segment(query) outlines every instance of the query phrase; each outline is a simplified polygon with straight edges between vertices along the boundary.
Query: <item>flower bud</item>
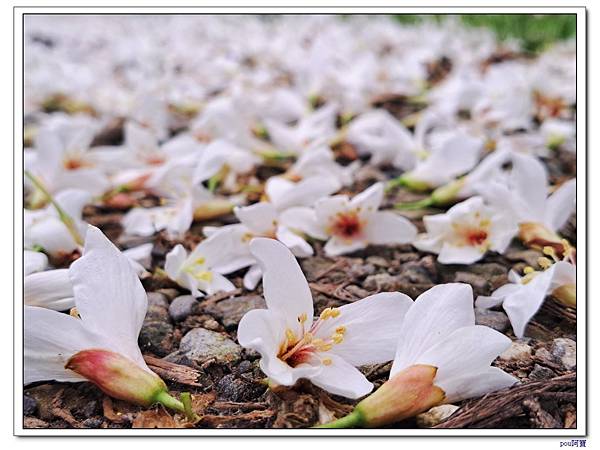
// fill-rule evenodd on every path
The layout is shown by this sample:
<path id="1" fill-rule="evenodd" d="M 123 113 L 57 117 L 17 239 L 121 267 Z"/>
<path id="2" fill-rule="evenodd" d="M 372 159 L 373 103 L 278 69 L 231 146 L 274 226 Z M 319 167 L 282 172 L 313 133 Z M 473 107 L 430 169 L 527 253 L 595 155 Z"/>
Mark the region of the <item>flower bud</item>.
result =
<path id="1" fill-rule="evenodd" d="M 552 292 L 552 296 L 559 300 L 562 303 L 567 306 L 572 308 L 576 308 L 576 286 L 573 284 L 564 285 L 559 287 Z"/>
<path id="2" fill-rule="evenodd" d="M 398 180 L 398 185 L 404 186 L 413 191 L 422 192 L 431 189 L 431 186 L 426 182 L 413 178 L 408 175 L 402 175 Z"/>
<path id="3" fill-rule="evenodd" d="M 428 410 L 432 407 L 440 404 L 445 398 L 445 392 L 433 383 L 438 368 L 427 365 L 413 365 L 396 374 L 385 383 L 374 393 L 359 403 L 355 409 L 360 417 L 360 422 L 357 426 L 370 427 L 377 427 L 403 420 Z"/>
<path id="4" fill-rule="evenodd" d="M 167 391 L 166 385 L 159 376 L 142 368 L 129 359 L 117 353 L 102 349 L 90 349 L 78 352 L 69 359 L 65 367 L 84 377 L 96 385 L 109 396 L 143 406 L 149 406 L 159 401 L 162 393 Z"/>
<path id="5" fill-rule="evenodd" d="M 194 220 L 200 221 L 214 218 L 219 217 L 225 215 L 229 213 L 233 210 L 234 205 L 227 200 L 218 199 L 214 199 L 206 202 L 197 207 L 194 212 Z"/>
<path id="6" fill-rule="evenodd" d="M 463 177 L 455 180 L 445 185 L 439 187 L 433 191 L 431 196 L 434 205 L 439 206 L 444 206 L 449 204 L 455 201 L 460 191 L 465 183 L 465 178 Z"/>

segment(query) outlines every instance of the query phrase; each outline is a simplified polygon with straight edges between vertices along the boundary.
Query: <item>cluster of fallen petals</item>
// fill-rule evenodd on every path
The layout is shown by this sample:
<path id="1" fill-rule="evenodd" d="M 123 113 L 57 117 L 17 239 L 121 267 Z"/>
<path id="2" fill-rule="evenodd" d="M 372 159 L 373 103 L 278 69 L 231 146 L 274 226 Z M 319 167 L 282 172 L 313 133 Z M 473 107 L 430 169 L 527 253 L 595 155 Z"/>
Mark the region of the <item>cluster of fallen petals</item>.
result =
<path id="1" fill-rule="evenodd" d="M 575 211 L 576 179 L 552 179 L 545 161 L 556 151 L 575 152 L 574 42 L 558 44 L 535 59 L 516 56 L 491 63 L 499 45 L 485 30 L 466 30 L 453 21 L 402 27 L 389 18 L 292 16 L 267 20 L 255 17 L 30 17 L 26 19 L 25 100 L 24 323 L 25 384 L 47 380 L 66 382 L 89 381 L 111 397 L 147 407 L 158 403 L 194 418 L 186 403 L 171 396 L 165 383 L 146 366 L 137 341 L 148 303 L 140 277 L 163 276 L 197 298 L 240 289 L 262 292 L 268 308 L 248 311 L 239 324 L 236 337 L 242 346 L 260 353 L 260 368 L 271 386 L 293 387 L 303 378 L 329 393 L 360 400 L 350 414 L 324 427 L 378 427 L 409 418 L 440 404 L 460 401 L 512 386 L 519 381 L 492 363 L 512 342 L 505 334 L 475 323 L 475 308 L 504 308 L 517 338 L 524 337 L 527 325 L 550 294 L 568 307 L 576 308 L 576 248 L 560 233 Z M 408 246 L 436 256 L 438 264 L 469 265 L 496 253 L 502 255 L 515 241 L 539 253 L 538 266 L 508 273 L 509 283 L 476 300 L 468 283 L 438 284 L 413 300 L 403 292 L 381 292 L 336 308 L 327 308 L 316 315 L 310 288 L 297 259 L 317 255 L 333 258 L 379 247 Z M 122 211 L 122 235 L 144 243 L 120 249 L 83 218 L 86 205 Z M 392 361 L 389 380 L 376 389 L 359 368 Z M 377 104 L 391 92 L 416 111 L 399 118 Z M 152 237 L 159 236 L 171 246 L 161 267 L 154 264 Z M 449 73 L 434 81 L 427 67 L 451 60 Z M 395 201 L 398 189 L 411 193 L 415 202 Z M 191 248 L 188 238 L 195 223 L 203 225 Z M 244 269 L 241 287 L 227 276 Z M 133 39 L 121 40 L 124 25 Z M 414 210 L 422 211 L 422 223 L 415 219 Z M 120 136 L 108 140 L 106 129 Z M 368 176 L 371 169 L 384 176 Z"/>

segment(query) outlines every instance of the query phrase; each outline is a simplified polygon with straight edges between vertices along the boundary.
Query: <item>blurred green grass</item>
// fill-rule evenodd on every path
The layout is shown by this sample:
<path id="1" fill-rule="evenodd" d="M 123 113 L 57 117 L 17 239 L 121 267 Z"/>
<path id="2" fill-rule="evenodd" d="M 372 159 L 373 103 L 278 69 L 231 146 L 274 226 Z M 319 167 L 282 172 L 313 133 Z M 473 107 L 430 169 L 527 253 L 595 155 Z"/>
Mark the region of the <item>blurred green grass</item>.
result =
<path id="1" fill-rule="evenodd" d="M 465 14 L 458 17 L 465 25 L 476 27 L 485 27 L 493 30 L 500 40 L 505 40 L 510 38 L 517 39 L 520 43 L 524 51 L 535 53 L 541 51 L 554 42 L 567 39 L 574 36 L 576 32 L 576 14 L 554 14 L 548 15 L 526 14 Z M 426 20 L 433 20 L 439 22 L 445 20 L 452 15 L 417 15 L 408 14 L 396 16 L 397 20 L 403 23 L 417 23 Z"/>

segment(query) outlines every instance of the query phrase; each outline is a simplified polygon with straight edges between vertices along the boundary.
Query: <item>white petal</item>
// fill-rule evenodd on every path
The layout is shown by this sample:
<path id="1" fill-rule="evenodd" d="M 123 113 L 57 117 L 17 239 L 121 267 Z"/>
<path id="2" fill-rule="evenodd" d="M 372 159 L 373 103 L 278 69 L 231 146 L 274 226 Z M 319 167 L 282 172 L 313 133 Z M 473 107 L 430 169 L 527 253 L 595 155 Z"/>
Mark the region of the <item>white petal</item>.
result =
<path id="1" fill-rule="evenodd" d="M 465 373 L 456 378 L 446 380 L 443 387 L 447 396 L 445 401 L 452 403 L 474 397 L 478 397 L 488 393 L 507 388 L 520 381 L 497 367 L 488 367 L 480 372 L 474 373 Z"/>
<path id="2" fill-rule="evenodd" d="M 259 264 L 255 264 L 250 267 L 246 273 L 243 280 L 244 288 L 248 290 L 254 290 L 260 281 L 262 277 L 262 270 Z"/>
<path id="3" fill-rule="evenodd" d="M 68 309 L 74 306 L 73 292 L 68 269 L 56 269 L 29 275 L 24 278 L 24 302 L 26 305 L 37 306 L 52 309 L 59 311 Z"/>
<path id="4" fill-rule="evenodd" d="M 407 295 L 397 292 L 386 292 L 373 295 L 339 308 L 340 316 L 327 319 L 317 331 L 315 337 L 327 340 L 335 333 L 336 328 L 342 326 L 346 328 L 343 341 L 332 348 L 331 352 L 341 357 L 347 362 L 354 366 L 382 363 L 393 359 L 398 341 L 401 327 L 405 315 L 414 302 Z"/>
<path id="5" fill-rule="evenodd" d="M 419 296 L 404 317 L 397 349 L 390 377 L 414 363 L 423 353 L 436 344 L 444 340 L 457 329 L 465 326 L 474 325 L 475 321 L 473 303 L 472 286 L 461 283 L 450 283 L 435 286 Z"/>
<path id="6" fill-rule="evenodd" d="M 361 213 L 371 214 L 377 211 L 383 200 L 384 192 L 384 184 L 380 182 L 376 183 L 360 193 L 354 196 L 350 201 L 351 207 L 361 207 Z"/>
<path id="7" fill-rule="evenodd" d="M 440 342 L 431 347 L 416 359 L 416 363 L 430 365 L 438 368 L 434 383 L 446 391 L 447 395 L 453 395 L 447 389 L 445 381 L 460 377 L 467 374 L 480 372 L 490 365 L 493 360 L 512 345 L 510 339 L 499 332 L 489 327 L 478 325 L 464 327 L 456 330 Z"/>
<path id="8" fill-rule="evenodd" d="M 485 248 L 467 245 L 459 246 L 452 245 L 448 243 L 444 243 L 438 255 L 438 261 L 443 264 L 470 264 L 479 260 L 484 256 L 486 252 Z"/>
<path id="9" fill-rule="evenodd" d="M 271 177 L 266 184 L 265 190 L 269 198 L 278 210 L 284 210 L 293 206 L 312 206 L 316 201 L 333 193 L 340 189 L 341 185 L 338 180 L 331 178 L 324 178 L 319 176 L 315 176 L 304 179 L 297 183 L 292 183 L 286 180 L 279 180 L 278 177 Z"/>
<path id="10" fill-rule="evenodd" d="M 313 300 L 308 284 L 295 258 L 287 247 L 275 240 L 263 238 L 256 238 L 251 241 L 250 245 L 251 251 L 261 266 L 263 273 L 263 288 L 265 300 L 269 309 L 285 318 L 288 327 L 299 335 L 300 327 L 298 318 L 304 315 L 307 319 L 306 326 L 311 326 L 313 315 Z"/>
<path id="11" fill-rule="evenodd" d="M 236 289 L 234 285 L 227 278 L 220 274 L 213 272 L 212 275 L 212 280 L 207 284 L 206 289 L 202 289 L 209 295 L 211 295 L 217 292 L 230 292 Z"/>
<path id="12" fill-rule="evenodd" d="M 267 234 L 273 231 L 276 225 L 277 219 L 277 212 L 274 206 L 268 202 L 261 202 L 245 207 L 235 207 L 234 212 L 240 222 L 253 232 L 260 234 Z"/>
<path id="13" fill-rule="evenodd" d="M 122 223 L 125 233 L 130 235 L 147 236 L 151 236 L 156 232 L 152 219 L 152 215 L 154 208 L 134 208 L 123 216 Z"/>
<path id="14" fill-rule="evenodd" d="M 122 253 L 131 260 L 139 264 L 144 268 L 149 268 L 151 264 L 151 255 L 153 248 L 153 243 L 148 243 L 133 247 L 123 251 Z"/>
<path id="15" fill-rule="evenodd" d="M 373 384 L 355 367 L 337 355 L 322 353 L 331 360 L 331 364 L 322 366 L 320 373 L 311 377 L 311 382 L 330 393 L 352 399 L 357 399 L 371 392 L 373 388 Z"/>
<path id="16" fill-rule="evenodd" d="M 183 265 L 187 258 L 187 253 L 184 247 L 180 244 L 178 244 L 166 255 L 165 266 L 165 271 L 172 280 L 176 280 L 181 270 Z"/>
<path id="17" fill-rule="evenodd" d="M 28 384 L 33 382 L 45 380 L 70 381 L 84 381 L 85 379 L 74 372 L 67 371 L 64 367 L 70 357 L 77 352 L 87 348 L 97 348 L 99 344 L 95 337 L 84 328 L 80 320 L 65 314 L 43 308 L 25 306 L 24 313 L 24 383 Z"/>
<path id="18" fill-rule="evenodd" d="M 529 211 L 529 217 L 541 221 L 544 217 L 544 210 L 548 186 L 547 181 L 547 172 L 543 164 L 535 157 L 517 153 L 512 154 L 513 168 L 511 172 L 511 183 L 515 188 L 519 196 L 525 203 Z"/>
<path id="19" fill-rule="evenodd" d="M 23 275 L 26 276 L 33 273 L 38 272 L 45 270 L 48 264 L 48 259 L 46 255 L 41 252 L 28 250 L 24 250 L 23 257 L 24 272 Z"/>
<path id="20" fill-rule="evenodd" d="M 292 207 L 282 212 L 280 218 L 280 222 L 287 227 L 293 230 L 297 230 L 307 234 L 315 238 L 324 240 L 328 237 L 322 225 L 318 221 L 316 213 L 314 209 L 306 207 Z"/>
<path id="21" fill-rule="evenodd" d="M 320 226 L 326 228 L 330 222 L 337 214 L 345 211 L 350 208 L 350 202 L 347 196 L 343 195 L 337 195 L 335 196 L 323 198 L 316 202 L 314 208 L 317 220 Z"/>
<path id="22" fill-rule="evenodd" d="M 293 255 L 297 257 L 306 257 L 310 256 L 314 253 L 312 248 L 309 243 L 304 240 L 303 238 L 286 227 L 282 226 L 277 227 L 276 238 L 288 248 L 289 248 Z"/>
<path id="23" fill-rule="evenodd" d="M 41 246 L 45 252 L 55 255 L 62 253 L 70 253 L 79 247 L 64 224 L 56 217 L 49 216 L 44 219 L 35 223 L 25 230 L 25 235 L 26 245 L 30 247 L 37 245 Z"/>
<path id="24" fill-rule="evenodd" d="M 374 214 L 367 223 L 366 234 L 369 243 L 381 245 L 390 244 L 401 244 L 410 243 L 417 237 L 417 229 L 409 220 L 401 216 L 390 211 L 381 211 Z"/>
<path id="25" fill-rule="evenodd" d="M 495 214 L 491 219 L 490 236 L 489 235 L 490 245 L 490 249 L 499 253 L 503 253 L 509 245 L 518 232 L 518 227 L 517 222 L 513 216 L 504 212 Z"/>
<path id="26" fill-rule="evenodd" d="M 527 324 L 540 308 L 549 292 L 551 286 L 553 274 L 552 268 L 538 275 L 521 289 L 505 297 L 503 307 L 507 314 L 511 323 L 515 335 L 519 338 L 523 337 L 525 329 Z"/>
<path id="27" fill-rule="evenodd" d="M 367 247 L 368 243 L 367 241 L 362 239 L 350 240 L 342 239 L 336 236 L 331 237 L 324 247 L 325 253 L 329 256 L 338 256 L 343 254 L 347 254 Z"/>
<path id="28" fill-rule="evenodd" d="M 138 335 L 147 310 L 147 297 L 141 283 L 126 257 L 95 227 L 89 226 L 85 241 L 83 256 L 73 263 L 69 270 L 77 309 L 86 329 L 105 337 L 113 344 L 113 350 L 130 358 L 143 368 L 147 369 L 137 343 Z"/>
<path id="29" fill-rule="evenodd" d="M 563 227 L 575 209 L 576 191 L 576 179 L 571 179 L 562 185 L 547 199 L 544 223 L 551 227 L 549 229 L 556 231 Z"/>

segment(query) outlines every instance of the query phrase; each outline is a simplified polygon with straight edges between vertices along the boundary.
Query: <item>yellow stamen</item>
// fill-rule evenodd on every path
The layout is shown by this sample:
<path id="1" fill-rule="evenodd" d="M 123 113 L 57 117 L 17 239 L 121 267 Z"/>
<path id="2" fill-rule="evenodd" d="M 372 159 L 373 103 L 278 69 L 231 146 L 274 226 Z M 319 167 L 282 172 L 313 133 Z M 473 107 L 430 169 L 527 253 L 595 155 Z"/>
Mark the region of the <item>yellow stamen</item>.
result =
<path id="1" fill-rule="evenodd" d="M 331 311 L 331 317 L 336 318 L 342 313 L 336 308 L 332 308 Z"/>
<path id="2" fill-rule="evenodd" d="M 298 317 L 298 322 L 301 324 L 305 323 L 307 320 L 307 315 L 305 312 Z"/>
<path id="3" fill-rule="evenodd" d="M 208 271 L 201 271 L 194 274 L 194 277 L 200 281 L 211 282 L 213 278 L 213 276 L 212 272 Z"/>
<path id="4" fill-rule="evenodd" d="M 326 320 L 332 316 L 332 308 L 327 308 L 323 310 L 323 311 L 320 315 L 320 320 Z"/>
<path id="5" fill-rule="evenodd" d="M 542 252 L 546 255 L 550 256 L 556 263 L 557 261 L 558 263 L 559 259 L 554 248 L 551 246 L 544 246 L 542 250 Z"/>
<path id="6" fill-rule="evenodd" d="M 324 358 L 322 361 L 323 365 L 328 366 L 332 364 L 332 359 L 330 358 Z"/>
<path id="7" fill-rule="evenodd" d="M 335 331 L 336 334 L 344 335 L 346 332 L 347 331 L 345 326 L 340 326 L 336 328 Z"/>
<path id="8" fill-rule="evenodd" d="M 539 257 L 541 258 L 538 258 L 538 264 L 541 268 L 545 270 L 552 266 L 552 261 L 547 258 L 543 257 Z"/>
<path id="9" fill-rule="evenodd" d="M 288 328 L 285 332 L 285 335 L 288 342 L 294 342 L 296 341 L 296 337 L 293 331 Z"/>
<path id="10" fill-rule="evenodd" d="M 340 344 L 344 340 L 344 336 L 340 334 L 334 334 L 332 337 L 333 342 L 336 344 Z"/>
<path id="11" fill-rule="evenodd" d="M 528 266 L 524 268 L 523 272 L 527 275 L 532 273 L 536 271 L 535 270 L 533 267 L 529 266 Z"/>

